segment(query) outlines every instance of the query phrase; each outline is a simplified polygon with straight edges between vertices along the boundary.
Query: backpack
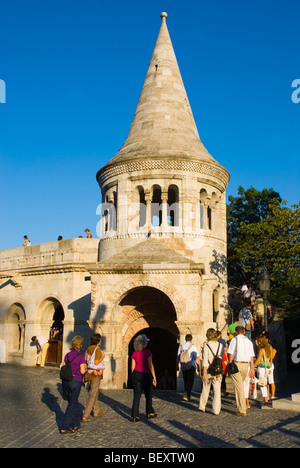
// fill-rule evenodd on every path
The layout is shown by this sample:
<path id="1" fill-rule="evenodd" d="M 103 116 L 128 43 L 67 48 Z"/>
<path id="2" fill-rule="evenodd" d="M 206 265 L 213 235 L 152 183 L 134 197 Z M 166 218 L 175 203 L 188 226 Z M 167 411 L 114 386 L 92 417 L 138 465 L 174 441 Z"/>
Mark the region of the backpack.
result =
<path id="1" fill-rule="evenodd" d="M 216 355 L 214 353 L 208 344 L 207 345 L 214 357 L 213 361 L 212 362 L 209 366 L 206 372 L 213 376 L 223 375 L 223 368 L 222 357 L 221 359 L 218 355 L 221 344 L 220 342 L 218 348 Z"/>
<path id="2" fill-rule="evenodd" d="M 61 380 L 64 380 L 69 382 L 73 380 L 73 376 L 71 364 L 75 358 L 79 356 L 76 355 L 70 362 L 67 358 L 67 363 L 61 367 L 60 372 L 60 376 Z"/>
<path id="3" fill-rule="evenodd" d="M 189 351 L 193 345 L 191 344 L 188 349 L 184 350 L 181 344 L 181 348 L 180 361 L 182 371 L 186 371 L 190 369 L 192 366 L 192 362 L 191 357 L 189 353 Z"/>

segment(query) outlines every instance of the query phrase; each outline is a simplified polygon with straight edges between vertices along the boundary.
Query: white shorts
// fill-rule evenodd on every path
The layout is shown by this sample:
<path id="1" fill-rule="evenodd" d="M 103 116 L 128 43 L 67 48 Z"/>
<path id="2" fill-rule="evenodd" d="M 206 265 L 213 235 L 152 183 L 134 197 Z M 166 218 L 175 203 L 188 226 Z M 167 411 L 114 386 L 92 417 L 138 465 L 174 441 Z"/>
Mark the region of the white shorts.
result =
<path id="1" fill-rule="evenodd" d="M 269 369 L 261 368 L 260 367 L 258 368 L 259 378 L 267 376 L 268 382 L 269 385 L 274 384 L 274 365 L 271 365 L 273 366 Z"/>
<path id="2" fill-rule="evenodd" d="M 274 365 L 271 365 L 273 366 L 269 369 L 262 368 L 258 368 L 258 377 L 263 377 L 267 376 L 268 384 L 269 385 L 274 384 Z M 261 387 L 260 389 L 263 397 L 267 397 L 268 394 L 267 387 Z"/>

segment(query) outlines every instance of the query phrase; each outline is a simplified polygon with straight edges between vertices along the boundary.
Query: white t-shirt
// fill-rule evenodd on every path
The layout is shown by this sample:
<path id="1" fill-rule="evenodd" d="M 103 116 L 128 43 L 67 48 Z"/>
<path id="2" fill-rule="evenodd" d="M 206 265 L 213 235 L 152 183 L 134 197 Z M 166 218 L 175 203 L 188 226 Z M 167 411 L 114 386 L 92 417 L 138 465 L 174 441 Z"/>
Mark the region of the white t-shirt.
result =
<path id="1" fill-rule="evenodd" d="M 246 336 L 242 335 L 237 335 L 236 337 L 231 340 L 230 345 L 227 353 L 233 355 L 233 359 L 237 362 L 250 362 L 252 357 L 254 358 L 255 357 L 254 348 L 252 343 Z"/>
<path id="2" fill-rule="evenodd" d="M 43 347 L 47 342 L 48 344 L 48 340 L 45 337 L 41 335 L 37 335 L 36 337 L 41 348 L 43 348 Z"/>
<path id="3" fill-rule="evenodd" d="M 191 358 L 193 368 L 194 367 L 196 367 L 195 359 L 200 356 L 198 350 L 196 346 L 190 342 L 186 342 L 179 346 L 178 352 L 178 356 L 180 356 L 182 349 L 187 351 L 190 346 L 192 347 L 189 350 L 189 354 Z"/>

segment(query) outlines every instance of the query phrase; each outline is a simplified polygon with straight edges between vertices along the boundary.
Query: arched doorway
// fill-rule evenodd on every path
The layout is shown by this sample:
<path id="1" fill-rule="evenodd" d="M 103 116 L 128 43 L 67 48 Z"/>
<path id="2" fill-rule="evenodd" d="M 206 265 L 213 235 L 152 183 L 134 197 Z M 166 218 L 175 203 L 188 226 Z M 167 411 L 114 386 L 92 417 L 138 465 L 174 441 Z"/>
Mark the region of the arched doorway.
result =
<path id="1" fill-rule="evenodd" d="M 127 378 L 124 382 L 124 386 L 128 388 L 132 388 L 131 377 L 131 356 L 134 350 L 133 345 L 134 338 L 139 334 L 143 333 L 147 335 L 150 340 L 148 347 L 152 351 L 158 385 L 157 388 L 164 389 L 164 376 L 170 376 L 168 382 L 173 379 L 172 389 L 176 390 L 176 360 L 179 332 L 176 324 L 177 316 L 175 308 L 171 300 L 165 293 L 158 289 L 151 286 L 142 286 L 130 290 L 125 296 L 120 303 L 121 311 L 126 317 L 126 321 L 123 331 L 123 342 L 125 347 L 123 357 L 127 356 L 126 363 L 127 368 L 126 370 Z"/>
<path id="2" fill-rule="evenodd" d="M 64 326 L 63 324 L 65 316 L 63 308 L 60 302 L 55 298 L 50 297 L 44 300 L 41 304 L 39 308 L 40 317 L 41 323 L 41 334 L 45 336 L 49 341 L 49 348 L 46 359 L 46 364 L 51 365 L 60 365 L 62 360 L 62 355 L 63 333 Z"/>
<path id="3" fill-rule="evenodd" d="M 147 347 L 151 350 L 157 381 L 157 390 L 176 390 L 176 359 L 178 347 L 177 338 L 168 331 L 160 328 L 153 327 L 144 329 L 137 333 L 132 339 L 129 345 L 128 374 L 128 381 L 127 388 L 132 388 L 131 371 L 131 357 L 134 351 L 134 347 L 133 345 L 135 337 L 141 334 L 145 334 L 150 340 Z"/>

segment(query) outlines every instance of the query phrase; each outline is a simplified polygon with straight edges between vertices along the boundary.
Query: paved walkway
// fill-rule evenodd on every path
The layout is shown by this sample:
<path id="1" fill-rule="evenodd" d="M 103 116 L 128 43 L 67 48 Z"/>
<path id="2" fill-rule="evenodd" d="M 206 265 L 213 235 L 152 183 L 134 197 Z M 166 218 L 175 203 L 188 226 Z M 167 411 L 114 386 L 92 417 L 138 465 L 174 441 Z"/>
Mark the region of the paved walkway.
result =
<path id="1" fill-rule="evenodd" d="M 132 398 L 132 390 L 104 390 L 100 395 L 104 416 L 84 424 L 77 433 L 63 436 L 58 431 L 66 406 L 60 394 L 61 386 L 57 368 L 36 369 L 2 364 L 0 368 L 0 402 L 1 408 L 0 417 L 0 448 L 100 448 L 113 449 L 122 448 L 133 449 L 142 448 L 161 449 L 165 452 L 171 450 L 203 448 L 300 448 L 300 413 L 270 409 L 262 410 L 258 401 L 253 402 L 247 418 L 239 418 L 235 415 L 236 409 L 234 395 L 230 392 L 229 397 L 222 399 L 222 413 L 218 416 L 213 416 L 210 402 L 205 414 L 198 412 L 199 394 L 194 394 L 190 403 L 181 402 L 181 395 L 174 392 L 154 392 L 154 407 L 158 415 L 157 419 L 149 420 L 142 416 L 142 421 L 138 423 L 130 423 L 130 413 Z M 84 405 L 86 400 L 86 391 L 83 387 L 79 401 Z M 300 391 L 299 372 L 296 383 L 297 388 L 291 389 Z M 140 409 L 144 411 L 145 401 L 143 396 Z"/>

